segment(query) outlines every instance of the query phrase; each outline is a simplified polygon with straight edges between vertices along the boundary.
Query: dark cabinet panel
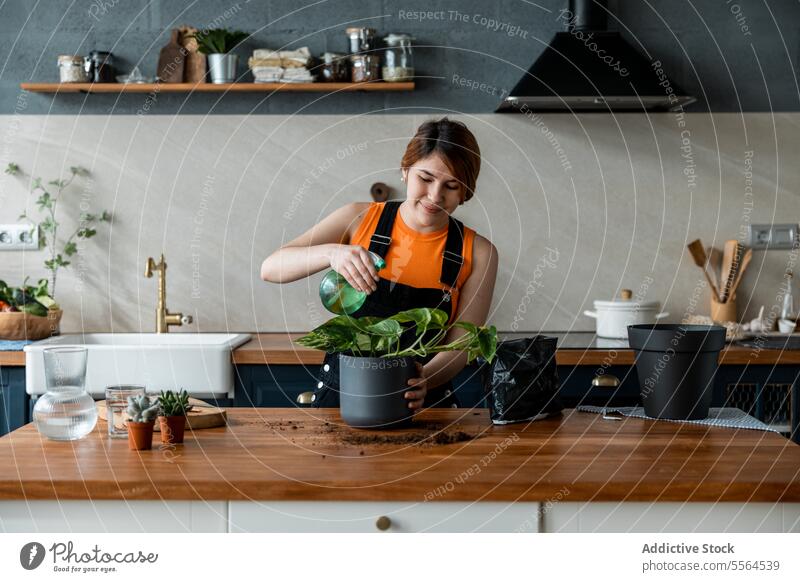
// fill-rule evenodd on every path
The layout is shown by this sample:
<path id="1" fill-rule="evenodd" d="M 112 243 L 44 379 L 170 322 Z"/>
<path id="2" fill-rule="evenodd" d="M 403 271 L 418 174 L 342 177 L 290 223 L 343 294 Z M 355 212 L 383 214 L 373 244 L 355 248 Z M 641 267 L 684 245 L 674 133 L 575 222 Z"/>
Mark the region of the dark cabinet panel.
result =
<path id="1" fill-rule="evenodd" d="M 799 441 L 800 399 L 798 395 L 800 379 L 800 366 L 721 366 L 716 374 L 712 407 L 731 406 L 740 408 L 763 421 L 777 426 L 781 431 Z M 610 406 L 640 406 L 639 386 L 634 366 L 558 366 L 558 372 L 561 385 L 560 395 L 565 406 L 571 408 L 581 405 Z M 232 405 L 262 407 L 297 407 L 296 398 L 300 393 L 313 390 L 317 384 L 318 366 L 280 365 L 237 365 L 236 395 Z M 467 408 L 487 406 L 479 368 L 473 364 L 458 374 L 453 383 L 460 405 Z M 614 376 L 620 381 L 617 387 L 598 387 L 592 385 L 592 379 L 599 375 Z"/>
<path id="2" fill-rule="evenodd" d="M 30 398 L 25 391 L 25 367 L 0 367 L 0 437 L 24 425 L 30 420 L 29 409 Z"/>

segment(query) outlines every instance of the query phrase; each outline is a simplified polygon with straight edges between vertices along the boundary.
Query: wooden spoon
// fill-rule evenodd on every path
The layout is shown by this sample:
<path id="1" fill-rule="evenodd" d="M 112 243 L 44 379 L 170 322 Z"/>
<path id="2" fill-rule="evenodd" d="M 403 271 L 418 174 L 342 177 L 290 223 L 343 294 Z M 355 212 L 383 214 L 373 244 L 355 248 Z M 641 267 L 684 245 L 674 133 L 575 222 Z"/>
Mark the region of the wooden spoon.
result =
<path id="1" fill-rule="evenodd" d="M 753 252 L 751 248 L 748 248 L 744 253 L 739 266 L 737 270 L 737 277 L 732 286 L 729 294 L 731 298 L 735 298 L 735 293 L 737 289 L 743 278 L 745 270 L 746 270 L 751 260 Z"/>
<path id="2" fill-rule="evenodd" d="M 708 262 L 705 250 L 700 239 L 697 239 L 690 243 L 687 247 L 696 265 L 702 269 L 709 284 L 712 292 L 718 299 L 719 297 L 718 287 L 715 280 L 713 279 L 708 267 Z"/>
<path id="3" fill-rule="evenodd" d="M 725 242 L 723 253 L 722 274 L 720 300 L 721 303 L 726 303 L 730 295 L 729 291 L 734 281 L 736 269 L 739 261 L 739 243 L 734 239 Z"/>
<path id="4" fill-rule="evenodd" d="M 720 276 L 722 260 L 722 252 L 718 248 L 711 246 L 706 249 L 709 267 L 712 272 L 714 282 L 720 282 Z"/>

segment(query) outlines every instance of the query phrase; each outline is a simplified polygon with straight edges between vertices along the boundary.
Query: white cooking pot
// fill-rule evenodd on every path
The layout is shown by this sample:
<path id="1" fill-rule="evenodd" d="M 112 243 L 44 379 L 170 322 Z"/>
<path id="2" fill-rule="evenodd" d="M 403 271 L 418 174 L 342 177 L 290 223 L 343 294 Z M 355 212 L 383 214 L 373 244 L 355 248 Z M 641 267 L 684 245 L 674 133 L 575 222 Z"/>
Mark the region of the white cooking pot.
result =
<path id="1" fill-rule="evenodd" d="M 594 311 L 585 310 L 583 314 L 596 319 L 596 332 L 599 338 L 628 339 L 627 329 L 629 325 L 657 323 L 655 322 L 670 315 L 665 312 L 659 312 L 660 302 L 640 302 L 632 300 L 632 290 L 622 289 L 620 299 L 611 301 L 599 300 L 594 301 Z"/>

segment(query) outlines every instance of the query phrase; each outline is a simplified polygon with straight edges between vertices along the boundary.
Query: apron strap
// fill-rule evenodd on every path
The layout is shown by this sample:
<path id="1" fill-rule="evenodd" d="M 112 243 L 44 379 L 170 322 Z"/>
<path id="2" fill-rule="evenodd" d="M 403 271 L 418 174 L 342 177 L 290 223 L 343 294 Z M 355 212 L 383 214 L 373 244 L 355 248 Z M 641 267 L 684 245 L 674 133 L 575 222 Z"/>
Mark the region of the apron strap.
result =
<path id="1" fill-rule="evenodd" d="M 378 223 L 370 240 L 369 251 L 377 254 L 384 259 L 391 243 L 391 235 L 396 215 L 402 201 L 387 201 L 382 210 Z"/>
<path id="2" fill-rule="evenodd" d="M 451 288 L 455 288 L 459 273 L 463 265 L 463 223 L 451 216 L 449 219 L 448 230 L 442 262 L 440 282 Z M 380 216 L 375 230 L 370 239 L 369 250 L 385 258 L 391 242 L 391 234 L 397 213 L 402 201 L 396 200 L 386 202 Z"/>
<path id="3" fill-rule="evenodd" d="M 440 278 L 440 282 L 451 288 L 455 288 L 458 277 L 464 261 L 462 253 L 463 251 L 463 224 L 459 220 L 450 216 L 448 230 L 442 264 L 442 268 Z"/>

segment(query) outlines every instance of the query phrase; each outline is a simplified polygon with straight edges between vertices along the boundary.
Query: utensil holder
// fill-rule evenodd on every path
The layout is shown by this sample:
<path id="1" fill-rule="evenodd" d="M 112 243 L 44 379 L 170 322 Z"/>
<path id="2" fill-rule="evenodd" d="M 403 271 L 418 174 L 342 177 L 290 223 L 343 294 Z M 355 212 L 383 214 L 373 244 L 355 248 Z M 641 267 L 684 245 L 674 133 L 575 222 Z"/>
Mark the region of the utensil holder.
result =
<path id="1" fill-rule="evenodd" d="M 710 308 L 710 317 L 716 322 L 738 322 L 737 309 L 735 298 L 731 298 L 725 303 L 718 302 L 712 294 Z"/>

